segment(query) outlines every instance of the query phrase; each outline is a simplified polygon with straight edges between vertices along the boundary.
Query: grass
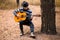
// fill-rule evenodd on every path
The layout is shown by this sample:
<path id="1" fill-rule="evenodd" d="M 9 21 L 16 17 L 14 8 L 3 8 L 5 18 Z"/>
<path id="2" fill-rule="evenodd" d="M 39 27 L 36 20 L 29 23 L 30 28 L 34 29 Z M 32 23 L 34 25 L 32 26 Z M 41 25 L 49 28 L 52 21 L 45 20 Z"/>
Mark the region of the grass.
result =
<path id="1" fill-rule="evenodd" d="M 12 0 L 0 0 L 0 9 L 12 9 L 17 8 L 16 1 L 14 0 L 10 1 Z M 30 1 L 32 0 L 25 0 L 28 2 L 32 5 L 37 5 L 35 6 L 40 5 L 40 1 L 34 0 Z M 60 7 L 60 0 L 55 0 L 56 6 L 59 7 Z M 22 2 L 21 0 L 20 3 Z"/>
<path id="2" fill-rule="evenodd" d="M 55 0 L 56 6 L 59 7 L 60 7 L 60 0 Z"/>

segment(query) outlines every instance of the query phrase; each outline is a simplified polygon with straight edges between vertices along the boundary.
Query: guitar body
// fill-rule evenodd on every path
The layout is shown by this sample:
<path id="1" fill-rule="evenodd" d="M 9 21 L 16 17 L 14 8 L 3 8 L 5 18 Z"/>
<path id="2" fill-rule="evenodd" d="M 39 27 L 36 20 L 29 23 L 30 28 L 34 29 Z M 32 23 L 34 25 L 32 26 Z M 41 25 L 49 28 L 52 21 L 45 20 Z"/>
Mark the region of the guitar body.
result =
<path id="1" fill-rule="evenodd" d="M 15 23 L 16 22 L 24 21 L 25 20 L 27 15 L 26 14 L 25 12 L 21 12 L 23 13 L 19 12 L 16 14 L 20 16 L 18 17 L 14 16 Z"/>

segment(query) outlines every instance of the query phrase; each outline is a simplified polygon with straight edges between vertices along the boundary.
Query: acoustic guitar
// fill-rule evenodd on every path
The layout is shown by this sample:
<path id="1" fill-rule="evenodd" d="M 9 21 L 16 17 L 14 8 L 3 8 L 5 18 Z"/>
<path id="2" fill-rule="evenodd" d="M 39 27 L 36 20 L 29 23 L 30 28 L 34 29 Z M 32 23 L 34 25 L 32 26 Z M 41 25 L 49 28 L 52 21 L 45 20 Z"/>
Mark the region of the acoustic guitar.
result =
<path id="1" fill-rule="evenodd" d="M 26 20 L 27 15 L 26 12 L 17 12 L 17 15 L 20 17 L 14 16 L 15 23 L 16 22 L 18 22 Z M 34 16 L 40 17 L 42 15 L 37 14 L 39 15 L 31 15 Z"/>

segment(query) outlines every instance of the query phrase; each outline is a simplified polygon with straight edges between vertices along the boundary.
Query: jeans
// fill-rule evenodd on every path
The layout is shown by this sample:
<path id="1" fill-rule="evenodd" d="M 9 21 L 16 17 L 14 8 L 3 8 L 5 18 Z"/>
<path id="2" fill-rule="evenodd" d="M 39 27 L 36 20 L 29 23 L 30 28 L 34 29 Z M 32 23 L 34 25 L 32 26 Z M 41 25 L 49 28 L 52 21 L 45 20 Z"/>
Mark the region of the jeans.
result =
<path id="1" fill-rule="evenodd" d="M 27 25 L 30 26 L 30 31 L 33 32 L 34 32 L 34 26 L 32 22 L 33 21 L 23 21 L 19 22 L 21 33 L 25 33 L 23 31 L 23 25 Z"/>

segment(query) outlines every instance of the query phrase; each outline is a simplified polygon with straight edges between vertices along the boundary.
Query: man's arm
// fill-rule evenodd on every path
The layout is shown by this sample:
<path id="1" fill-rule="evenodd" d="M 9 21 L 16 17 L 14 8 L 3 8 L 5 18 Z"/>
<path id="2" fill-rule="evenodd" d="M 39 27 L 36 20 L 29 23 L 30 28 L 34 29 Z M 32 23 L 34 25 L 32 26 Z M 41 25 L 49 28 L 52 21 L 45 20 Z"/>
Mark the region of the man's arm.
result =
<path id="1" fill-rule="evenodd" d="M 28 9 L 27 14 L 30 20 L 32 20 L 33 19 L 32 12 L 33 11 L 29 10 Z"/>
<path id="2" fill-rule="evenodd" d="M 16 10 L 12 13 L 16 16 L 17 16 L 17 12 L 19 12 L 19 9 Z"/>
<path id="3" fill-rule="evenodd" d="M 16 17 L 17 16 L 17 12 L 23 12 L 23 8 L 21 6 L 21 8 L 14 11 L 13 13 Z"/>

